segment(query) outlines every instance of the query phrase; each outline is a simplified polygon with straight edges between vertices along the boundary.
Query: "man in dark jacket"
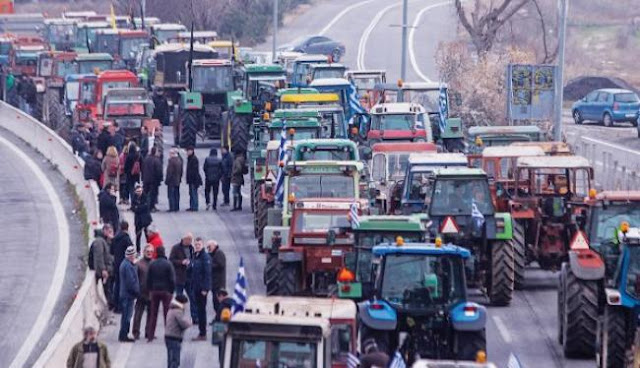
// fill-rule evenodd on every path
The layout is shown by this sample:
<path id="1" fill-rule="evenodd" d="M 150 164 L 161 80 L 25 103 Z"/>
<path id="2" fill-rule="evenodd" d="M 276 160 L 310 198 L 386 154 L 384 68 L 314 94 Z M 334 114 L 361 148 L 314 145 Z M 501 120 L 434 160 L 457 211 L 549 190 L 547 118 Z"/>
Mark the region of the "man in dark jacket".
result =
<path id="1" fill-rule="evenodd" d="M 202 178 L 199 171 L 199 162 L 193 147 L 187 147 L 187 158 L 186 181 L 189 187 L 190 206 L 186 211 L 198 211 L 199 204 L 198 203 L 198 189 L 202 184 Z"/>
<path id="2" fill-rule="evenodd" d="M 85 128 L 83 124 L 76 124 L 72 131 L 71 130 L 71 135 L 70 139 L 73 152 L 83 159 L 85 158 L 85 154 L 89 151 L 89 143 L 86 134 Z"/>
<path id="3" fill-rule="evenodd" d="M 135 299 L 140 295 L 140 289 L 138 275 L 134 264 L 136 257 L 136 249 L 132 246 L 125 250 L 126 261 L 123 261 L 119 269 L 120 286 L 119 293 L 121 313 L 121 322 L 119 336 L 119 342 L 133 342 L 134 340 L 128 337 Z"/>
<path id="4" fill-rule="evenodd" d="M 222 147 L 221 151 L 222 153 L 222 175 L 221 179 L 222 185 L 222 190 L 224 201 L 222 206 L 227 206 L 231 203 L 229 198 L 230 192 L 231 178 L 233 163 L 233 159 L 227 147 Z"/>
<path id="5" fill-rule="evenodd" d="M 223 251 L 219 247 L 217 241 L 213 240 L 209 240 L 207 243 L 207 250 L 211 259 L 211 267 L 212 271 L 211 288 L 212 294 L 213 310 L 216 311 L 219 309 L 219 302 L 217 298 L 217 292 L 220 290 L 226 289 L 226 257 Z"/>
<path id="6" fill-rule="evenodd" d="M 113 290 L 113 281 L 114 277 L 113 258 L 110 248 L 110 244 L 114 235 L 113 227 L 108 223 L 103 225 L 102 230 L 95 230 L 95 238 L 90 248 L 91 256 L 93 259 L 93 268 L 95 272 L 96 282 L 103 285 L 104 292 L 110 309 L 115 309 Z"/>
<path id="7" fill-rule="evenodd" d="M 142 158 L 144 158 L 148 155 L 149 151 L 150 142 L 149 139 L 149 134 L 148 130 L 146 126 L 142 126 L 141 128 L 140 143 L 140 153 Z"/>
<path id="8" fill-rule="evenodd" d="M 101 217 L 103 223 L 107 223 L 111 224 L 113 228 L 117 228 L 119 224 L 119 211 L 117 205 L 117 199 L 115 187 L 109 182 L 98 195 L 100 217 Z"/>
<path id="9" fill-rule="evenodd" d="M 176 276 L 174 269 L 170 261 L 166 259 L 165 249 L 163 246 L 156 248 L 157 258 L 150 263 L 147 278 L 147 287 L 149 291 L 151 307 L 146 333 L 148 341 L 152 341 L 155 337 L 155 330 L 157 322 L 158 313 L 160 302 L 163 306 L 163 314 L 165 319 L 167 314 L 174 290 L 175 290 Z"/>
<path id="10" fill-rule="evenodd" d="M 118 152 L 118 153 L 122 152 L 126 139 L 124 132 L 120 129 L 119 125 L 117 122 L 113 122 L 113 123 L 109 129 L 109 131 L 113 145 L 115 146 Z"/>
<path id="11" fill-rule="evenodd" d="M 219 184 L 222 177 L 222 160 L 218 158 L 216 149 L 212 148 L 209 155 L 204 162 L 203 169 L 205 176 L 205 191 L 206 209 L 209 210 L 210 208 L 217 209 L 217 200 L 219 188 Z M 213 204 L 211 207 L 210 195 L 211 191 L 213 195 Z"/>
<path id="12" fill-rule="evenodd" d="M 193 249 L 192 244 L 194 239 L 192 233 L 186 233 L 181 240 L 181 241 L 172 247 L 169 259 L 174 267 L 176 275 L 176 287 L 175 291 L 176 295 L 186 293 L 189 298 L 191 305 L 195 305 L 195 300 L 191 286 L 191 265 L 193 258 Z M 197 323 L 197 317 L 196 308 L 194 307 L 189 309 L 194 323 Z"/>
<path id="13" fill-rule="evenodd" d="M 169 107 L 167 99 L 164 95 L 163 91 L 160 89 L 155 89 L 153 97 L 154 107 L 153 118 L 158 119 L 163 126 L 167 126 L 171 123 L 169 121 L 170 117 Z"/>
<path id="14" fill-rule="evenodd" d="M 219 302 L 219 307 L 216 311 L 216 316 L 215 321 L 220 323 L 223 310 L 228 309 L 233 313 L 233 309 L 235 305 L 235 302 L 233 298 L 229 296 L 228 292 L 224 289 L 222 289 L 217 292 L 216 296 Z"/>
<path id="15" fill-rule="evenodd" d="M 99 188 L 101 185 L 100 180 L 102 173 L 101 163 L 102 159 L 102 154 L 99 150 L 95 150 L 92 155 L 87 155 L 85 159 L 84 172 L 84 176 L 85 180 L 92 180 L 96 182 Z"/>
<path id="16" fill-rule="evenodd" d="M 242 201 L 241 188 L 244 184 L 245 157 L 243 153 L 238 153 L 235 157 L 233 163 L 231 181 L 232 188 L 233 194 L 233 208 L 231 211 L 242 211 Z"/>
<path id="17" fill-rule="evenodd" d="M 111 135 L 108 130 L 109 128 L 108 126 L 104 126 L 97 138 L 97 147 L 101 152 L 103 156 L 106 155 L 107 148 L 113 145 L 113 140 Z"/>
<path id="18" fill-rule="evenodd" d="M 142 166 L 142 181 L 145 189 L 149 195 L 149 200 L 151 209 L 151 213 L 157 211 L 156 207 L 158 200 L 158 192 L 163 176 L 163 169 L 161 160 L 157 153 L 156 147 L 152 147 L 150 155 L 144 158 Z"/>
<path id="19" fill-rule="evenodd" d="M 134 213 L 134 223 L 136 234 L 136 245 L 137 249 L 140 249 L 140 242 L 143 231 L 146 239 L 146 232 L 147 228 L 152 222 L 152 218 L 150 210 L 149 200 L 147 194 L 143 192 L 143 187 L 138 184 L 135 188 L 134 196 L 132 200 L 131 208 Z"/>
<path id="20" fill-rule="evenodd" d="M 175 212 L 179 211 L 180 193 L 180 185 L 183 173 L 183 162 L 181 157 L 179 157 L 177 149 L 174 148 L 170 150 L 165 179 L 165 183 L 167 186 L 167 191 L 169 206 L 169 212 Z"/>
<path id="21" fill-rule="evenodd" d="M 152 245 L 148 245 L 144 247 L 143 256 L 137 263 L 136 266 L 138 277 L 140 284 L 140 294 L 135 304 L 133 323 L 133 336 L 135 340 L 138 340 L 140 336 L 140 328 L 142 316 L 145 312 L 147 313 L 145 327 L 148 328 L 150 319 L 150 295 L 148 285 L 148 280 L 149 268 L 152 258 L 155 253 L 155 249 Z M 145 338 L 148 338 L 148 334 L 145 332 Z"/>
<path id="22" fill-rule="evenodd" d="M 119 231 L 113 239 L 110 249 L 114 262 L 114 269 L 119 270 L 121 265 L 125 258 L 126 249 L 133 245 L 132 241 L 128 233 L 129 227 L 128 221 L 122 220 L 119 225 Z M 116 312 L 120 312 L 119 296 L 120 284 L 119 273 L 115 273 L 114 282 L 114 290 L 115 304 L 117 307 Z"/>
<path id="23" fill-rule="evenodd" d="M 204 248 L 204 243 L 202 238 L 199 237 L 195 239 L 194 248 L 194 255 L 192 263 L 191 280 L 191 287 L 195 301 L 195 305 L 199 330 L 199 336 L 193 339 L 195 341 L 206 341 L 206 326 L 207 322 L 206 315 L 206 306 L 207 296 L 211 288 L 211 260 L 208 253 Z"/>

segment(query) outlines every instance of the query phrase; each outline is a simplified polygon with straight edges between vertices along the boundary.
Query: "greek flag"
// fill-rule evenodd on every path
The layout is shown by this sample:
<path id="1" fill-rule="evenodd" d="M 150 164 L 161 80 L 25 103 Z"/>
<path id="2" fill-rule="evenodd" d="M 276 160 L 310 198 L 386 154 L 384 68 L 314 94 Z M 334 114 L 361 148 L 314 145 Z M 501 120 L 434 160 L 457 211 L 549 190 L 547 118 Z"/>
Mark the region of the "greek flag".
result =
<path id="1" fill-rule="evenodd" d="M 482 226 L 485 220 L 484 216 L 478 208 L 478 207 L 475 201 L 472 201 L 472 207 L 471 216 L 475 221 L 479 228 L 480 227 Z"/>
<path id="2" fill-rule="evenodd" d="M 244 265 L 243 258 L 241 257 L 235 285 L 234 290 L 234 295 L 233 297 L 234 301 L 233 314 L 243 311 L 247 300 L 247 284 L 245 274 L 245 270 Z"/>
<path id="3" fill-rule="evenodd" d="M 353 81 L 349 84 L 348 93 L 348 98 L 350 114 L 349 119 L 349 125 L 353 125 L 353 120 L 356 114 L 363 115 L 362 123 L 365 123 L 368 118 L 366 109 L 361 105 L 357 91 L 357 89 Z M 361 130 L 362 127 L 357 127 Z"/>
<path id="4" fill-rule="evenodd" d="M 522 366 L 519 360 L 515 355 L 516 354 L 511 353 L 508 361 L 507 368 L 522 368 Z"/>
<path id="5" fill-rule="evenodd" d="M 284 185 L 285 171 L 284 167 L 279 167 L 278 172 L 276 183 L 276 199 L 277 203 L 281 204 L 284 200 Z M 287 155 L 286 147 L 287 135 L 286 122 L 285 120 L 281 133 L 280 140 L 278 166 L 282 162 L 286 163 Z"/>
<path id="6" fill-rule="evenodd" d="M 350 210 L 349 215 L 352 226 L 352 228 L 359 228 L 360 225 L 358 211 L 358 204 L 356 203 L 352 203 L 350 207 Z"/>
<path id="7" fill-rule="evenodd" d="M 350 352 L 349 351 L 347 358 L 347 367 L 350 368 L 357 368 L 360 364 L 361 363 L 359 358 L 355 355 Z"/>
<path id="8" fill-rule="evenodd" d="M 439 125 L 441 133 L 444 132 L 446 128 L 446 120 L 448 117 L 447 91 L 444 84 L 440 84 L 439 95 L 439 110 L 440 120 Z"/>
<path id="9" fill-rule="evenodd" d="M 399 351 L 396 351 L 394 355 L 392 360 L 389 365 L 389 368 L 406 368 L 406 364 L 402 356 Z"/>

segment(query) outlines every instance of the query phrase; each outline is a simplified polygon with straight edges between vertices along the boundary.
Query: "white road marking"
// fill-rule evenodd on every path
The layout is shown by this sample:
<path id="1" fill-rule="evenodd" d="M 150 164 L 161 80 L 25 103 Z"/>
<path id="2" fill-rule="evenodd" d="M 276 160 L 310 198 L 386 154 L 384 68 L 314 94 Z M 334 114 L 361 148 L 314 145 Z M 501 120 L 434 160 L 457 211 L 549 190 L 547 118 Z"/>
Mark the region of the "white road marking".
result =
<path id="1" fill-rule="evenodd" d="M 42 185 L 52 205 L 58 230 L 58 243 L 59 249 L 55 267 L 51 280 L 51 284 L 45 298 L 41 309 L 35 322 L 31 328 L 28 335 L 11 364 L 9 368 L 19 368 L 23 367 L 42 335 L 51 318 L 56 303 L 62 288 L 68 261 L 70 246 L 70 240 L 69 227 L 62 203 L 52 184 L 40 167 L 35 164 L 30 158 L 15 145 L 3 137 L 0 137 L 0 143 L 12 150 L 26 165 L 35 175 L 38 180 Z"/>
<path id="2" fill-rule="evenodd" d="M 392 8 L 400 6 L 403 3 L 400 1 L 393 4 L 387 6 L 378 12 L 374 17 L 368 26 L 363 33 L 359 41 L 358 49 L 357 62 L 357 68 L 361 70 L 366 69 L 364 61 L 366 49 L 366 44 L 372 32 L 385 14 L 387 12 Z"/>
<path id="3" fill-rule="evenodd" d="M 332 19 L 332 20 L 317 34 L 322 36 L 323 35 L 341 19 L 344 15 L 352 10 L 364 5 L 365 5 L 374 1 L 375 0 L 366 0 L 350 5 L 351 6 L 345 8 Z"/>
<path id="4" fill-rule="evenodd" d="M 511 334 L 502 320 L 501 317 L 493 315 L 492 318 L 498 330 L 498 331 L 502 338 L 505 343 L 509 344 L 512 342 L 512 338 Z"/>
<path id="5" fill-rule="evenodd" d="M 451 4 L 451 0 L 429 5 L 419 11 L 416 16 L 410 30 L 408 40 L 408 49 L 410 61 L 415 72 L 420 78 L 426 82 L 431 82 L 431 79 L 424 74 L 421 71 L 415 56 L 414 47 L 414 40 L 415 32 L 419 24 L 424 13 L 436 8 Z"/>

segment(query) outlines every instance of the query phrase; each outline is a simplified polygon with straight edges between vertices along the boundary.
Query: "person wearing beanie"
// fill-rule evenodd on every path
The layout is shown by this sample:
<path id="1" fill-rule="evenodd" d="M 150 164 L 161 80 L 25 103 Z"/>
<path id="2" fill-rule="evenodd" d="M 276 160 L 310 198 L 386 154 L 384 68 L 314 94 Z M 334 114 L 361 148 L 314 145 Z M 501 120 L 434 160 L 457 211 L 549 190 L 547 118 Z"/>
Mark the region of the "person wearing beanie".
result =
<path id="1" fill-rule="evenodd" d="M 114 262 L 114 270 L 119 270 L 121 265 L 125 258 L 125 252 L 128 247 L 134 245 L 129 234 L 129 224 L 126 220 L 122 220 L 119 225 L 119 230 L 111 242 L 111 252 Z M 120 314 L 119 291 L 120 289 L 119 272 L 114 273 L 114 284 L 113 289 L 114 301 L 116 308 L 116 312 Z"/>
<path id="2" fill-rule="evenodd" d="M 165 252 L 165 248 L 161 246 L 156 249 L 157 258 L 150 263 L 147 278 L 147 287 L 149 291 L 151 307 L 149 321 L 146 331 L 148 341 L 151 342 L 155 337 L 155 332 L 158 316 L 159 306 L 162 302 L 164 320 L 166 320 L 172 296 L 175 289 L 176 277 L 173 265 L 167 259 Z"/>
<path id="3" fill-rule="evenodd" d="M 186 330 L 192 325 L 190 319 L 185 313 L 185 306 L 188 302 L 188 298 L 184 294 L 179 294 L 171 302 L 169 311 L 166 317 L 165 336 L 165 343 L 167 350 L 167 354 L 168 368 L 178 368 L 180 364 L 181 346 L 183 339 L 185 329 Z"/>
<path id="4" fill-rule="evenodd" d="M 129 246 L 125 252 L 125 259 L 120 266 L 119 272 L 120 288 L 119 293 L 121 313 L 121 321 L 119 337 L 119 342 L 133 342 L 134 340 L 128 337 L 135 299 L 139 296 L 140 292 L 139 278 L 138 277 L 135 265 L 136 255 L 136 250 L 134 246 Z"/>

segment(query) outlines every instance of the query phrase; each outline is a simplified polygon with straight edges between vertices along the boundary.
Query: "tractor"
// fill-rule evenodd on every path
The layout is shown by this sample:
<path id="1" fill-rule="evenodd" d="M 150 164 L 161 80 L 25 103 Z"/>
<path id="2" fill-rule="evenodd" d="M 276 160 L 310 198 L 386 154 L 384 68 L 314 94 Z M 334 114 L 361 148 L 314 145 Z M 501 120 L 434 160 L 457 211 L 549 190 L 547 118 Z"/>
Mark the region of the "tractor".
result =
<path id="1" fill-rule="evenodd" d="M 75 61 L 77 65 L 77 73 L 82 74 L 97 74 L 101 72 L 109 70 L 113 70 L 113 66 L 114 60 L 110 54 L 106 53 L 93 53 L 89 54 L 77 54 Z"/>
<path id="2" fill-rule="evenodd" d="M 467 248 L 443 243 L 438 239 L 433 243 L 406 243 L 400 236 L 395 243 L 383 243 L 373 247 L 373 262 L 374 298 L 359 304 L 360 332 L 361 343 L 372 337 L 389 356 L 398 351 L 408 366 L 421 359 L 474 361 L 479 353 L 486 353 L 486 328 L 487 313 L 485 307 L 467 300 L 467 284 L 465 278 L 465 262 L 469 262 L 472 256 Z"/>
<path id="3" fill-rule="evenodd" d="M 77 23 L 73 50 L 79 54 L 85 54 L 95 52 L 94 48 L 96 43 L 96 32 L 100 30 L 107 29 L 111 27 L 110 23 L 103 20 L 101 21 L 83 21 Z M 102 70 L 108 70 L 107 68 Z"/>
<path id="4" fill-rule="evenodd" d="M 333 63 L 323 63 L 315 64 L 309 64 L 309 72 L 308 76 L 310 82 L 317 79 L 336 78 L 343 78 L 347 69 L 343 64 Z"/>
<path id="5" fill-rule="evenodd" d="M 479 155 L 485 147 L 494 146 L 505 146 L 515 142 L 541 142 L 545 141 L 545 134 L 536 126 L 475 126 L 469 128 L 467 136 L 468 143 L 467 148 L 467 153 L 472 154 Z"/>
<path id="6" fill-rule="evenodd" d="M 228 326 L 225 336 L 223 367 L 295 367 L 344 368 L 348 366 L 349 355 L 355 355 L 357 348 L 357 309 L 355 304 L 349 300 L 293 297 L 274 297 L 252 296 L 248 299 L 243 311 L 234 315 Z"/>
<path id="7" fill-rule="evenodd" d="M 17 37 L 12 39 L 11 46 L 9 52 L 9 58 L 8 67 L 14 75 L 21 75 L 25 77 L 35 77 L 37 73 L 37 68 L 38 54 L 48 50 L 48 47 L 40 37 Z"/>
<path id="8" fill-rule="evenodd" d="M 135 66 L 136 57 L 142 45 L 149 44 L 150 38 L 149 34 L 143 30 L 113 29 L 104 29 L 96 31 L 96 41 L 92 51 L 95 52 L 108 53 L 114 57 L 114 68 L 119 69 L 134 70 Z"/>
<path id="9" fill-rule="evenodd" d="M 167 44 L 170 39 L 174 39 L 180 34 L 188 31 L 184 25 L 175 23 L 159 23 L 150 25 L 151 35 L 152 41 L 155 46 L 162 44 Z"/>
<path id="10" fill-rule="evenodd" d="M 309 77 L 309 71 L 311 64 L 328 63 L 328 57 L 324 55 L 302 54 L 295 59 L 292 63 L 292 70 L 290 74 L 289 87 L 297 88 L 304 87 L 308 87 L 311 81 Z"/>
<path id="11" fill-rule="evenodd" d="M 52 50 L 59 51 L 72 51 L 74 46 L 77 29 L 77 23 L 74 19 L 56 18 L 52 19 L 45 19 L 43 32 L 45 40 L 50 46 Z"/>
<path id="12" fill-rule="evenodd" d="M 436 169 L 431 179 L 431 194 L 428 207 L 429 218 L 432 222 L 430 232 L 433 237 L 439 237 L 446 242 L 453 242 L 470 250 L 472 255 L 466 264 L 467 278 L 471 285 L 483 289 L 492 304 L 503 306 L 510 304 L 514 287 L 514 251 L 511 214 L 507 212 L 496 212 L 491 196 L 487 174 L 482 169 L 457 167 L 455 168 Z"/>
<path id="13" fill-rule="evenodd" d="M 558 297 L 558 337 L 566 357 L 589 357 L 595 354 L 598 368 L 630 367 L 634 358 L 632 348 L 637 336 L 638 319 L 640 315 L 640 229 L 634 226 L 640 222 L 640 191 L 619 191 L 596 193 L 594 189 L 585 202 L 587 209 L 578 216 L 584 226 L 584 231 L 577 232 L 572 239 L 567 260 L 562 265 L 559 278 Z"/>
<path id="14" fill-rule="evenodd" d="M 370 112 L 368 122 L 362 125 L 360 134 L 365 137 L 366 142 L 370 146 L 382 142 L 402 141 L 409 142 L 433 142 L 433 137 L 428 116 L 421 105 L 413 103 L 385 103 L 374 106 Z"/>
<path id="15" fill-rule="evenodd" d="M 345 73 L 345 77 L 356 86 L 356 90 L 360 99 L 362 106 L 369 110 L 374 106 L 376 102 L 374 99 L 374 89 L 376 85 L 382 84 L 386 83 L 386 72 L 382 70 L 351 70 L 346 72 Z"/>
<path id="16" fill-rule="evenodd" d="M 408 161 L 404 178 L 396 182 L 389 192 L 391 197 L 388 200 L 388 213 L 395 214 L 401 213 L 406 215 L 423 212 L 428 205 L 431 184 L 430 180 L 436 170 L 440 168 L 459 167 L 467 167 L 467 159 L 462 153 L 423 153 L 410 155 Z"/>
<path id="17" fill-rule="evenodd" d="M 132 88 L 138 86 L 138 79 L 136 75 L 129 71 L 117 70 L 108 70 L 102 72 L 96 76 L 89 75 L 82 78 L 80 82 L 79 91 L 79 99 L 76 105 L 75 118 L 75 122 L 94 122 L 98 117 L 103 115 L 103 106 L 104 98 L 109 90 L 115 89 Z"/>
<path id="18" fill-rule="evenodd" d="M 343 78 L 325 78 L 323 79 L 317 79 L 311 82 L 309 86 L 316 89 L 322 93 L 336 93 L 339 97 L 339 103 L 343 108 L 345 116 L 345 121 L 349 122 L 349 124 L 354 124 L 357 119 L 362 123 L 368 120 L 363 116 L 367 112 L 357 99 L 353 100 L 351 98 L 351 93 L 356 93 L 355 88 L 351 82 Z"/>
<path id="19" fill-rule="evenodd" d="M 374 145 L 370 151 L 370 157 L 369 167 L 371 176 L 368 188 L 371 210 L 376 210 L 380 214 L 392 214 L 391 208 L 399 208 L 397 200 L 393 207 L 390 202 L 393 197 L 393 191 L 397 183 L 404 179 L 407 169 L 410 155 L 414 153 L 436 153 L 436 146 L 431 143 L 414 143 L 400 142 L 398 143 L 379 143 Z"/>
<path id="20" fill-rule="evenodd" d="M 580 204 L 593 186 L 593 169 L 587 159 L 579 156 L 534 156 L 518 158 L 515 169 L 512 195 L 508 203 L 513 220 L 513 227 L 517 286 L 521 288 L 524 278 L 524 267 L 535 260 L 543 270 L 557 271 L 567 259 L 571 239 L 580 228 L 575 218 Z"/>
<path id="21" fill-rule="evenodd" d="M 63 109 L 63 93 L 64 83 L 66 76 L 77 73 L 77 66 L 74 61 L 77 55 L 73 52 L 53 51 L 43 52 L 38 55 L 38 77 L 34 78 L 37 89 L 37 100 L 35 116 L 45 124 L 56 131 L 63 123 L 64 114 Z"/>

